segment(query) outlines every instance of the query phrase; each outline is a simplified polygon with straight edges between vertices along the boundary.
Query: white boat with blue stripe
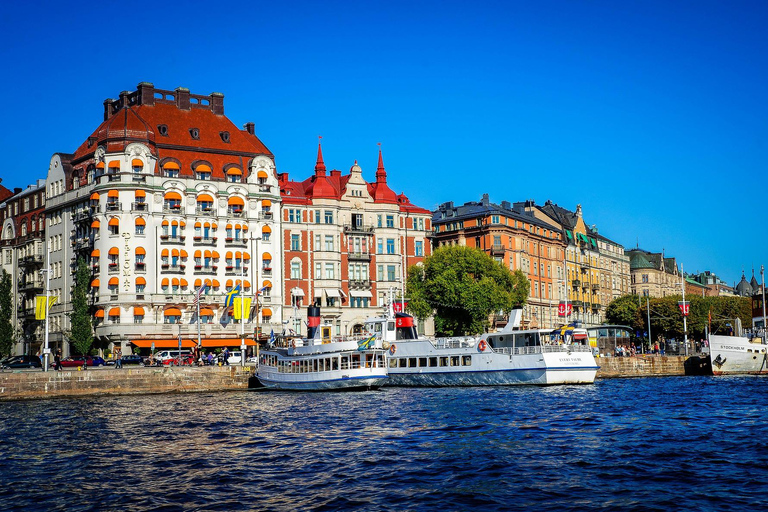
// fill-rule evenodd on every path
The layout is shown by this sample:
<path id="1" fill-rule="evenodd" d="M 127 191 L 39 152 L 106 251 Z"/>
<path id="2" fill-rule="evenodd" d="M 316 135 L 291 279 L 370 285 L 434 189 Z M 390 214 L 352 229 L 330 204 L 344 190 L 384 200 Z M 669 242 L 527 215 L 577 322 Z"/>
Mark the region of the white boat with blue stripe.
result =
<path id="1" fill-rule="evenodd" d="M 303 391 L 362 390 L 377 389 L 387 381 L 388 374 L 385 362 L 385 351 L 382 347 L 381 340 L 374 336 L 352 338 L 332 337 L 332 325 L 320 325 L 319 308 L 313 306 L 308 308 L 308 334 L 307 338 L 281 339 L 259 354 L 256 375 L 261 384 L 267 388 L 282 390 Z"/>
<path id="2" fill-rule="evenodd" d="M 387 348 L 388 386 L 459 386 L 593 384 L 598 368 L 584 329 L 552 330 L 515 330 L 515 325 L 519 324 L 520 310 L 514 310 L 506 327 L 499 332 L 487 333 L 477 337 L 465 337 L 428 339 L 417 335 L 412 316 L 402 313 L 389 313 L 394 320 L 371 319 L 369 329 L 374 329 L 385 341 L 382 345 Z"/>

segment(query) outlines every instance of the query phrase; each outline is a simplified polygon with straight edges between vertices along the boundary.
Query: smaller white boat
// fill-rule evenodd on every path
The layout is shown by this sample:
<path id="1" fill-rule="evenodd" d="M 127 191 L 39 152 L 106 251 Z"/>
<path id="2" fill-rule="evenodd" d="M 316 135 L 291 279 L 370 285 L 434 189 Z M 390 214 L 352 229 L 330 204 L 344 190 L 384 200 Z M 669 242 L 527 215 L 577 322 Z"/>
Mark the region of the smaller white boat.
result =
<path id="1" fill-rule="evenodd" d="M 261 384 L 267 388 L 283 390 L 304 391 L 348 390 L 367 390 L 376 389 L 387 381 L 388 375 L 385 359 L 385 352 L 379 339 L 375 336 L 352 338 L 332 336 L 332 325 L 320 325 L 320 313 L 318 307 L 310 306 L 308 310 L 308 334 L 306 338 L 283 339 L 259 354 L 256 375 Z"/>
<path id="2" fill-rule="evenodd" d="M 768 374 L 768 346 L 761 337 L 754 337 L 748 334 L 744 336 L 709 335 L 709 354 L 713 375 L 739 374 Z"/>

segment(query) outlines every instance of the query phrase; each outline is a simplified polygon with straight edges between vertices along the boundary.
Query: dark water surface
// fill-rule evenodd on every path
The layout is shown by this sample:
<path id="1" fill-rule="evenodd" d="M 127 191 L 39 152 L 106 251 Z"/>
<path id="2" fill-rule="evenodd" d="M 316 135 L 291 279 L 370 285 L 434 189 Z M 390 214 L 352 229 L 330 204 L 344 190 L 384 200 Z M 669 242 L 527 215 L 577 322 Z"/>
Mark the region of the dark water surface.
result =
<path id="1" fill-rule="evenodd" d="M 471 511 L 528 509 L 540 511 L 591 510 L 758 510 L 768 505 L 768 429 L 766 425 L 767 377 L 690 378 L 605 379 L 591 386 L 436 389 L 384 389 L 377 392 L 333 394 L 253 392 L 115 397 L 0 403 L 0 510 L 164 510 L 314 510 Z"/>

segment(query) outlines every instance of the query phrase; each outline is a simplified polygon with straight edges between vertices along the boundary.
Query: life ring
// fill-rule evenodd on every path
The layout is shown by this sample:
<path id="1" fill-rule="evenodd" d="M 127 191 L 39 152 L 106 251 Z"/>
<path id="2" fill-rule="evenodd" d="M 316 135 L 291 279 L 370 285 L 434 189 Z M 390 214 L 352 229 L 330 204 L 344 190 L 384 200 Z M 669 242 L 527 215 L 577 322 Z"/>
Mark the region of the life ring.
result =
<path id="1" fill-rule="evenodd" d="M 395 354 L 397 349 L 395 344 L 392 344 L 389 349 L 390 355 L 394 355 Z"/>
<path id="2" fill-rule="evenodd" d="M 485 340 L 480 340 L 478 344 L 478 348 L 480 352 L 484 352 L 486 350 L 487 344 Z"/>

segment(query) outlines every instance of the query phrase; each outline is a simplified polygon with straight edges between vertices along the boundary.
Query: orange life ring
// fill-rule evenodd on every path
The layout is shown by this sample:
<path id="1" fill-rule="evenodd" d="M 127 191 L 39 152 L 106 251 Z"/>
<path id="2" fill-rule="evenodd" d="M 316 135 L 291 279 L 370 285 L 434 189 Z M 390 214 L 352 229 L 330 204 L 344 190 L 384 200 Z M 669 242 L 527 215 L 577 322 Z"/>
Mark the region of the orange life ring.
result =
<path id="1" fill-rule="evenodd" d="M 395 344 L 392 344 L 389 349 L 390 355 L 394 355 L 395 354 L 397 349 Z"/>
<path id="2" fill-rule="evenodd" d="M 480 340 L 478 344 L 478 349 L 482 352 L 486 350 L 487 344 L 485 340 Z"/>

